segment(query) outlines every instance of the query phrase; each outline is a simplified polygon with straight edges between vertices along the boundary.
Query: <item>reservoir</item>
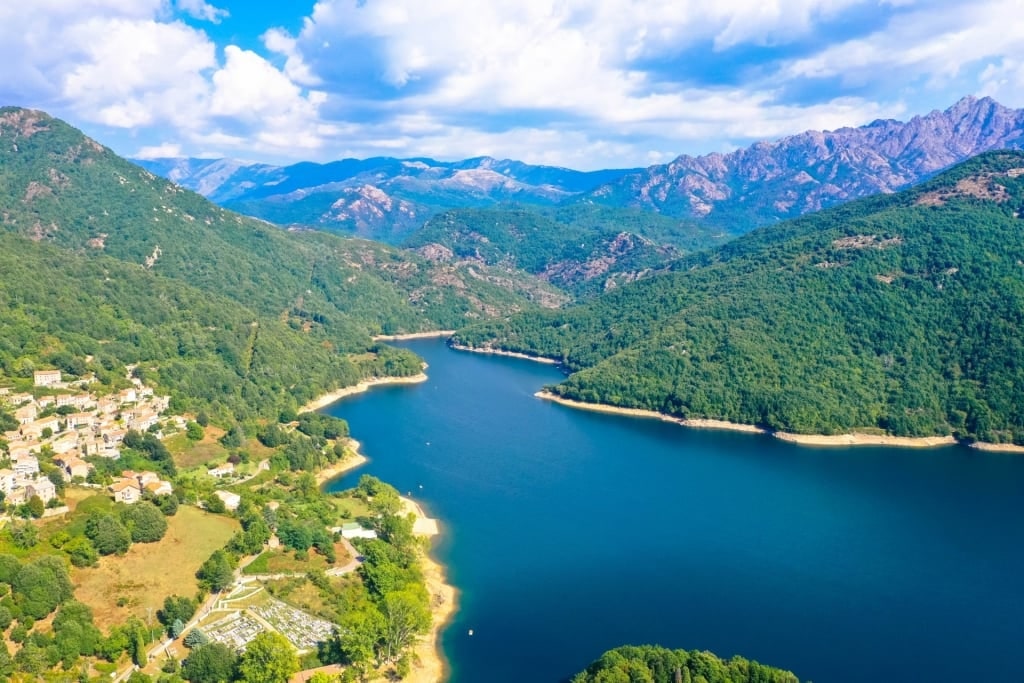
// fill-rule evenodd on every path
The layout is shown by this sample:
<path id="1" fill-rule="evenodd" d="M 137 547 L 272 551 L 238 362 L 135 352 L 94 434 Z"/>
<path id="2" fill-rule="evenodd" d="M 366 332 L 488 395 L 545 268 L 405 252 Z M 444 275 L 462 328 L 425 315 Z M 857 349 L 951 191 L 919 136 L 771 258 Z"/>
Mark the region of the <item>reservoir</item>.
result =
<path id="1" fill-rule="evenodd" d="M 442 637 L 453 683 L 563 682 L 613 646 L 646 643 L 742 656 L 787 669 L 817 683 L 868 681 L 1020 681 L 1024 671 L 1024 456 L 980 452 L 958 446 L 924 450 L 866 447 L 815 448 L 784 443 L 766 436 L 684 428 L 664 422 L 580 411 L 536 399 L 533 393 L 563 376 L 555 367 L 523 360 L 451 351 L 440 339 L 402 343 L 427 360 L 429 381 L 419 385 L 383 386 L 334 404 L 325 411 L 346 419 L 371 462 L 330 485 L 335 489 L 351 487 L 364 472 L 380 477 L 421 502 L 443 525 L 434 552 L 460 594 L 458 613 Z"/>

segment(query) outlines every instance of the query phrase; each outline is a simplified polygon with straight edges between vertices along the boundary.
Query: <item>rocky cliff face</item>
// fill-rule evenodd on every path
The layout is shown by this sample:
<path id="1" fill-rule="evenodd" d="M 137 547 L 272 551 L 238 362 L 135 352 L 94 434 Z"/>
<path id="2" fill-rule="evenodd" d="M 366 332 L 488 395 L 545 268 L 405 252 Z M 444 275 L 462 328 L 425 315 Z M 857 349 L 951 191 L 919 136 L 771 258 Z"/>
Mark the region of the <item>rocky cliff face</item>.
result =
<path id="1" fill-rule="evenodd" d="M 773 142 L 764 142 L 727 154 L 712 154 L 696 157 L 683 155 L 666 165 L 655 166 L 602 186 L 588 195 L 587 200 L 607 204 L 648 208 L 670 215 L 707 219 L 737 234 L 764 223 L 808 213 L 849 199 L 901 189 L 980 152 L 1004 148 L 1024 148 L 1024 110 L 1007 109 L 989 98 L 966 97 L 947 110 L 914 117 L 910 121 L 880 120 L 859 128 L 844 128 L 833 131 L 808 131 Z"/>

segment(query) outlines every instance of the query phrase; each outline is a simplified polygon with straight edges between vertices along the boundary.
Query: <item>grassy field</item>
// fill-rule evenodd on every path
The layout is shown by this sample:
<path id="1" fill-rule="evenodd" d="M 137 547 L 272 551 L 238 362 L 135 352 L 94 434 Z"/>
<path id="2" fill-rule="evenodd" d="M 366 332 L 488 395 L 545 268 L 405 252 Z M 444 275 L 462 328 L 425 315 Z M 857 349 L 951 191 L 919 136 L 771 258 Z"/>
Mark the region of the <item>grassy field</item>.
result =
<path id="1" fill-rule="evenodd" d="M 72 576 L 76 598 L 93 608 L 97 625 L 105 629 L 115 624 L 122 623 L 132 614 L 147 620 L 162 605 L 165 597 L 174 594 L 193 597 L 197 590 L 196 571 L 213 551 L 223 546 L 239 526 L 236 521 L 222 516 L 208 514 L 196 508 L 183 505 L 176 515 L 168 519 L 169 527 L 166 535 L 160 542 L 151 544 L 133 544 L 124 557 L 109 556 L 101 559 L 98 567 L 73 569 Z"/>
<path id="2" fill-rule="evenodd" d="M 243 574 L 249 575 L 289 573 L 303 573 L 313 570 L 324 570 L 345 565 L 352 559 L 343 543 L 335 543 L 336 561 L 333 565 L 328 564 L 323 556 L 311 548 L 308 552 L 308 559 L 304 561 L 296 559 L 294 551 L 290 551 L 280 548 L 265 551 L 251 563 L 243 569 Z"/>
<path id="3" fill-rule="evenodd" d="M 273 592 L 274 596 L 293 606 L 329 620 L 337 622 L 341 617 L 341 613 L 339 609 L 339 601 L 330 599 L 318 588 L 304 577 L 296 578 L 275 580 L 264 582 L 269 591 Z M 334 577 L 329 580 L 335 595 L 343 595 L 350 591 L 358 592 L 363 589 L 358 586 L 361 582 L 357 574 L 353 573 L 340 577 Z"/>
<path id="4" fill-rule="evenodd" d="M 225 434 L 224 430 L 211 425 L 205 428 L 204 438 L 197 442 L 190 442 L 184 432 L 168 437 L 164 442 L 171 453 L 175 464 L 180 469 L 188 469 L 199 466 L 214 460 L 223 460 L 228 454 L 227 449 L 217 440 Z"/>

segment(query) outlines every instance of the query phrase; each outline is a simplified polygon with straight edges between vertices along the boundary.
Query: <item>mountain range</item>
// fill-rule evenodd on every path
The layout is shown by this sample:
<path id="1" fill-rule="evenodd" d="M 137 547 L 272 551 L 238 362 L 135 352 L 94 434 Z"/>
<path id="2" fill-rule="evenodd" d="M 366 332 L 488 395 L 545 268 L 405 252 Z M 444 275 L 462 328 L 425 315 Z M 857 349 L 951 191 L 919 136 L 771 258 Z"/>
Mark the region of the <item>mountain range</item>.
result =
<path id="1" fill-rule="evenodd" d="M 151 379 L 184 407 L 200 407 L 228 419 L 300 405 L 316 394 L 373 375 L 418 373 L 419 361 L 413 354 L 373 344 L 372 335 L 458 327 L 482 316 L 505 315 L 539 305 L 560 305 L 569 297 L 531 276 L 460 259 L 438 262 L 386 245 L 309 230 L 288 230 L 226 210 L 123 159 L 69 125 L 40 111 L 0 107 L 0 319 L 0 366 L 7 377 L 31 377 L 32 366 L 59 366 L 67 357 L 91 358 L 96 373 L 140 361 Z"/>
<path id="2" fill-rule="evenodd" d="M 1024 151 L 1003 151 L 981 154 L 911 189 L 869 197 L 752 231 L 722 246 L 676 260 L 668 272 L 619 287 L 596 298 L 555 311 L 527 313 L 471 326 L 455 335 L 456 344 L 530 354 L 556 359 L 574 374 L 549 390 L 568 399 L 650 410 L 678 417 L 719 419 L 783 432 L 838 434 L 856 430 L 910 436 L 946 436 L 1024 444 L 1024 341 Z"/>
<path id="3" fill-rule="evenodd" d="M 325 164 L 301 163 L 284 167 L 222 159 L 170 159 L 136 160 L 142 166 L 231 209 L 282 224 L 302 224 L 399 244 L 433 216 L 457 208 L 503 207 L 507 205 L 544 207 L 582 203 L 615 208 L 632 208 L 684 220 L 683 226 L 698 220 L 728 234 L 738 235 L 758 226 L 825 208 L 848 200 L 908 187 L 978 153 L 995 149 L 1024 148 L 1024 110 L 1009 109 L 988 98 L 966 97 L 946 110 L 913 117 L 909 121 L 879 120 L 857 128 L 806 132 L 727 153 L 677 157 L 672 162 L 643 169 L 612 169 L 586 172 L 483 157 L 448 163 L 429 159 L 348 159 Z"/>

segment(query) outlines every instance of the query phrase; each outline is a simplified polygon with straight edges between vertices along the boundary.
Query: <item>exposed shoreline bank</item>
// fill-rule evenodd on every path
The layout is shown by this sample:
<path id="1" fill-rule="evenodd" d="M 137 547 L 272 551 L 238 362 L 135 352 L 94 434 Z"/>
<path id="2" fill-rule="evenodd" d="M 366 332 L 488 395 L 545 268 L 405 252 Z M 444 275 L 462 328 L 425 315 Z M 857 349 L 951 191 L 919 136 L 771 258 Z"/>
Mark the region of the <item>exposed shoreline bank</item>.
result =
<path id="1" fill-rule="evenodd" d="M 391 384 L 415 384 L 427 381 L 428 376 L 422 372 L 416 375 L 401 377 L 381 377 L 364 380 L 353 386 L 344 387 L 317 397 L 300 408 L 298 412 L 309 412 L 321 409 L 345 397 L 365 392 L 372 387 Z"/>
<path id="2" fill-rule="evenodd" d="M 1024 454 L 1024 446 L 1014 444 L 979 442 L 974 442 L 969 446 L 979 450 L 991 452 L 999 452 L 1019 454 Z"/>
<path id="3" fill-rule="evenodd" d="M 439 683 L 447 679 L 449 672 L 449 665 L 441 647 L 441 632 L 451 622 L 457 607 L 457 590 L 447 582 L 445 568 L 431 556 L 429 551 L 425 551 L 421 558 L 425 584 L 431 600 L 431 625 L 429 635 L 418 643 L 414 650 L 414 661 L 410 675 L 403 679 L 407 683 Z M 440 533 L 437 520 L 428 517 L 420 505 L 410 498 L 402 496 L 401 500 L 405 511 L 415 515 L 414 533 L 421 536 L 433 537 Z"/>
<path id="4" fill-rule="evenodd" d="M 349 438 L 346 444 L 346 448 L 347 454 L 345 458 L 327 467 L 320 469 L 316 474 L 317 485 L 321 486 L 342 475 L 365 464 L 369 460 L 360 450 L 361 445 L 359 441 Z"/>
<path id="5" fill-rule="evenodd" d="M 539 356 L 533 356 L 521 353 L 485 348 L 478 348 L 455 344 L 450 344 L 449 347 L 455 350 L 489 355 L 496 355 L 523 359 L 545 364 L 554 365 L 559 365 L 558 361 L 553 359 Z"/>
<path id="6" fill-rule="evenodd" d="M 770 431 L 757 426 L 710 419 L 683 419 L 648 410 L 617 407 L 605 404 L 593 404 L 563 398 L 547 391 L 535 392 L 536 397 L 571 407 L 590 411 L 656 419 L 692 428 L 715 429 L 751 433 L 767 434 L 784 441 L 801 445 L 826 446 L 892 446 L 910 448 L 928 448 L 958 444 L 954 436 L 938 437 L 903 437 L 880 434 L 854 433 L 835 435 L 796 434 Z M 977 442 L 970 445 L 981 450 L 1024 453 L 1024 447 L 1007 444 L 992 444 Z"/>
<path id="7" fill-rule="evenodd" d="M 391 335 L 376 335 L 371 338 L 375 341 L 397 341 L 434 338 L 443 338 L 452 336 L 456 330 L 439 330 L 437 331 L 432 331 L 412 333 L 407 333 Z"/>

